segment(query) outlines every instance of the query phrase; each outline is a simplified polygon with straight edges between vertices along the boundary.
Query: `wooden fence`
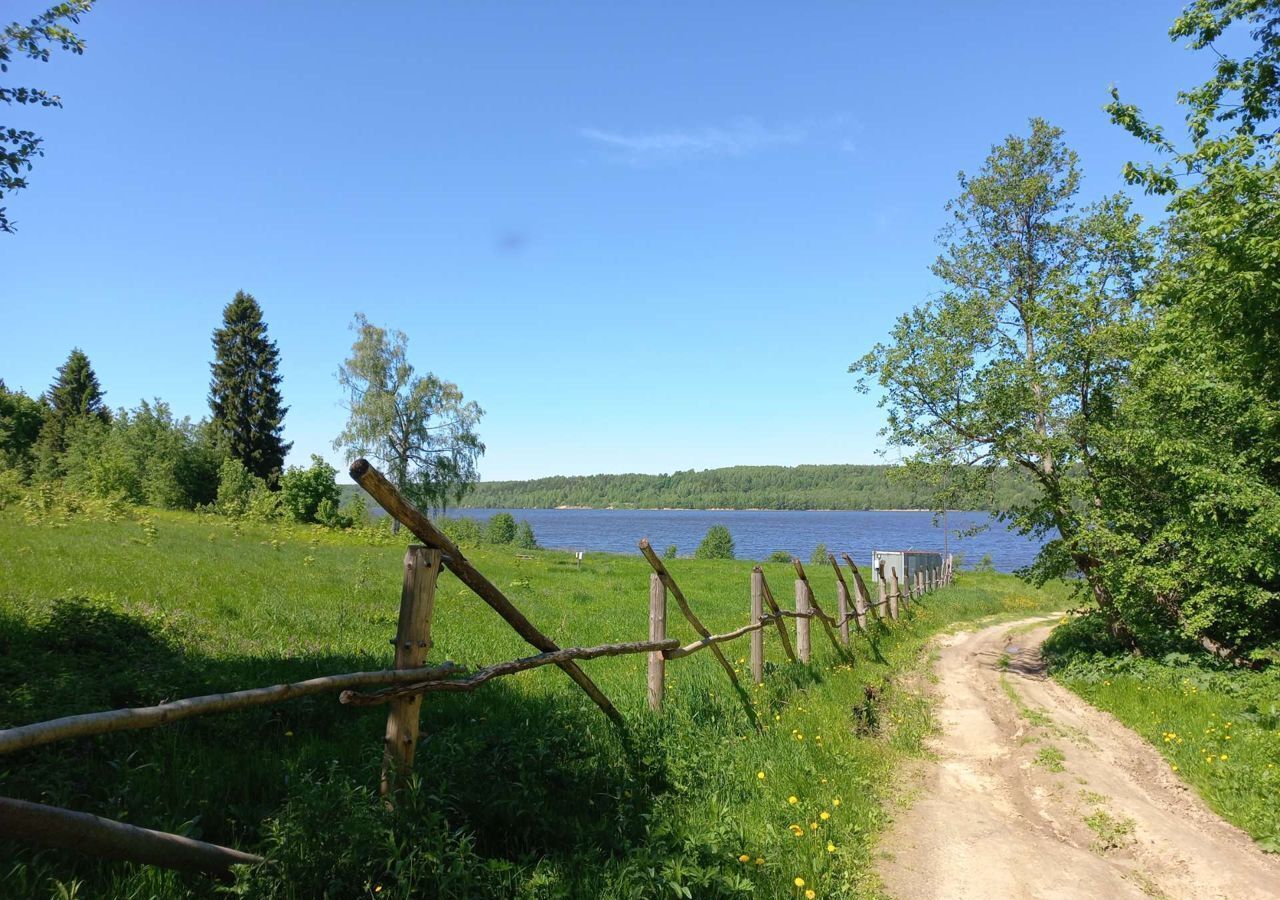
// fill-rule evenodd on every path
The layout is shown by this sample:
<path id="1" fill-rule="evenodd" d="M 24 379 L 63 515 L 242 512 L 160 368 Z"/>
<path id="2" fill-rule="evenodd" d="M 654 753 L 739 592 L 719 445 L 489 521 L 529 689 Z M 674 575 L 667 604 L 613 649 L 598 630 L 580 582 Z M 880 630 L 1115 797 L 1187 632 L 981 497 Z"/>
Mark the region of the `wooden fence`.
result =
<path id="1" fill-rule="evenodd" d="M 750 572 L 748 623 L 732 631 L 712 635 L 697 616 L 672 575 L 645 538 L 638 546 L 651 567 L 648 641 L 562 648 L 532 624 L 510 600 L 466 559 L 461 550 L 365 459 L 351 465 L 351 476 L 392 516 L 423 542 L 406 550 L 393 669 L 332 675 L 294 683 L 177 700 L 154 706 L 76 715 L 0 730 L 0 755 L 47 745 L 54 742 L 126 730 L 150 728 L 196 716 L 276 703 L 297 697 L 337 690 L 341 703 L 354 706 L 389 705 L 383 748 L 381 792 L 389 805 L 411 771 L 419 735 L 421 696 L 434 692 L 470 692 L 490 680 L 547 665 L 561 668 L 619 729 L 626 729 L 624 718 L 576 661 L 647 652 L 647 703 L 655 712 L 662 708 L 666 664 L 709 648 L 727 675 L 753 725 L 759 726 L 752 703 L 719 645 L 750 635 L 750 677 L 755 684 L 764 681 L 764 633 L 772 625 L 788 659 L 807 664 L 811 657 L 811 623 L 817 619 L 838 655 L 849 657 L 850 628 L 886 627 L 928 592 L 953 581 L 950 556 L 940 568 L 917 572 L 905 586 L 894 569 L 874 572 L 877 595 L 873 602 L 860 570 L 847 553 L 841 556 L 855 584 L 852 593 L 835 555 L 827 557 L 835 575 L 835 615 L 824 612 L 802 563 L 795 559 L 795 609 L 781 609 L 759 565 Z M 262 862 L 259 857 L 233 849 L 47 805 L 0 797 L 0 837 L 177 869 L 226 875 L 233 864 Z M 445 567 L 500 615 L 539 654 L 503 662 L 470 672 L 448 661 L 427 667 L 438 575 Z M 667 636 L 667 598 L 671 595 L 699 639 L 687 645 Z M 785 621 L 795 619 L 795 649 Z"/>

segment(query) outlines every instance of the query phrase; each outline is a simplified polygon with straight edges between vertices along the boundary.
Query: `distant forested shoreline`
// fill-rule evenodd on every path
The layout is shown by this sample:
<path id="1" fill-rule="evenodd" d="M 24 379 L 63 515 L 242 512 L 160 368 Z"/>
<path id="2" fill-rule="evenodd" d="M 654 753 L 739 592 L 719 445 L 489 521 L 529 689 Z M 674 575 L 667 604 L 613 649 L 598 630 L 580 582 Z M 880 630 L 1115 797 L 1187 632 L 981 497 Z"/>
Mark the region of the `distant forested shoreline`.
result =
<path id="1" fill-rule="evenodd" d="M 740 466 L 657 475 L 633 474 L 546 477 L 534 480 L 478 482 L 458 506 L 468 508 L 545 508 L 568 507 L 645 509 L 650 508 L 812 510 L 929 509 L 935 507 L 934 488 L 894 475 L 895 465 L 802 465 L 798 466 Z M 1035 491 L 1033 483 L 1013 472 L 1000 472 L 994 477 L 989 502 L 967 508 L 999 512 L 1028 501 Z"/>

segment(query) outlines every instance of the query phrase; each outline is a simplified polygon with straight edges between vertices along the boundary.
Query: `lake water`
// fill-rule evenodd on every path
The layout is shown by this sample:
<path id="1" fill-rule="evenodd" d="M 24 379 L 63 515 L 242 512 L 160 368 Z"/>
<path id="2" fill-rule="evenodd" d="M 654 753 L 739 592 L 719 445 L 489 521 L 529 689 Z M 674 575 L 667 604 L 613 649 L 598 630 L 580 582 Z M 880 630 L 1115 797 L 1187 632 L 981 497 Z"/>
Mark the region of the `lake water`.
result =
<path id="1" fill-rule="evenodd" d="M 450 514 L 486 518 L 499 511 L 511 512 L 517 519 L 529 520 L 541 547 L 636 554 L 638 540 L 647 536 L 659 554 L 674 543 L 682 556 L 691 555 L 711 525 L 724 523 L 734 538 L 736 557 L 759 560 L 780 549 L 807 561 L 817 543 L 824 543 L 831 553 L 847 552 L 860 565 L 869 563 L 872 550 L 943 550 L 943 528 L 933 523 L 933 513 L 908 511 L 638 510 L 565 509 L 459 509 Z M 989 553 L 997 570 L 1008 572 L 1030 563 L 1040 544 L 1008 530 L 1004 524 L 981 512 L 950 512 L 947 518 L 951 552 L 964 555 L 965 564 L 971 565 Z M 977 525 L 989 526 L 977 535 L 960 538 L 957 533 Z"/>

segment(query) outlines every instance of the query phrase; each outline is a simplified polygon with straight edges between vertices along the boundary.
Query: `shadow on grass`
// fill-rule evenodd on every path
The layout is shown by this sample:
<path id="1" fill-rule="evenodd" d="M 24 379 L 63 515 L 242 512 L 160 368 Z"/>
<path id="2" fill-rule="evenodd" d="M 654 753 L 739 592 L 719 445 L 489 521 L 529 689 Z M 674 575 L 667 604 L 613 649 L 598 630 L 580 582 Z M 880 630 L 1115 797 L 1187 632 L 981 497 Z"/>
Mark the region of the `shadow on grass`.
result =
<path id="1" fill-rule="evenodd" d="M 261 845 L 269 820 L 301 802 L 298 791 L 315 791 L 316 780 L 374 787 L 380 769 L 386 709 L 341 706 L 335 694 L 313 696 L 240 712 L 196 718 L 150 730 L 119 733 L 46 746 L 0 759 L 0 794 L 58 805 L 247 849 Z M 416 771 L 444 834 L 465 835 L 471 852 L 485 859 L 513 862 L 543 857 L 622 854 L 642 839 L 655 799 L 668 788 L 665 753 L 649 734 L 633 734 L 633 741 L 648 751 L 628 754 L 611 726 L 587 699 L 530 695 L 496 681 L 471 694 L 432 697 L 426 705 Z M 53 601 L 45 618 L 33 623 L 0 614 L 0 728 L 73 714 L 130 706 L 386 666 L 389 662 L 358 655 L 320 654 L 301 658 L 210 658 L 189 653 L 165 631 L 163 623 L 77 598 Z M 68 854 L 39 854 L 62 877 L 103 875 L 102 865 Z M 347 821 L 318 813 L 308 827 L 342 834 Z M 31 859 L 36 851 L 0 843 L 0 856 Z M 376 797 L 358 792 L 359 802 L 381 809 Z"/>

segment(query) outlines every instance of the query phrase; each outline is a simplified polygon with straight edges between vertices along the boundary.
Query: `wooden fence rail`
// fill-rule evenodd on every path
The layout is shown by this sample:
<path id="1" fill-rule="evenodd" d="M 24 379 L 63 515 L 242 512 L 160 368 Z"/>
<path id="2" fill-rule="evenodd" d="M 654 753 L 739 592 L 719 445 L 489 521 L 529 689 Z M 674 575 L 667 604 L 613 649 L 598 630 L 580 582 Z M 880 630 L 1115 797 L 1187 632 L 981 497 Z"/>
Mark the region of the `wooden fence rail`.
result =
<path id="1" fill-rule="evenodd" d="M 432 692 L 471 692 L 490 680 L 549 665 L 559 666 L 617 726 L 626 726 L 618 711 L 576 661 L 647 652 L 647 696 L 650 709 L 661 710 L 667 663 L 710 649 L 738 695 L 753 726 L 760 727 L 753 704 L 719 645 L 750 635 L 750 671 L 753 684 L 763 683 L 765 633 L 774 627 L 787 660 L 808 664 L 811 657 L 810 622 L 818 619 L 838 655 L 849 660 L 850 623 L 864 633 L 869 627 L 869 613 L 885 628 L 926 593 L 954 581 L 951 556 L 936 570 L 916 572 L 903 590 L 896 570 L 876 572 L 878 595 L 874 604 L 858 567 L 847 553 L 841 555 L 853 576 L 853 594 L 834 555 L 827 556 L 836 578 L 836 616 L 824 612 L 801 561 L 793 559 L 796 576 L 795 610 L 781 610 L 760 565 L 751 569 L 747 625 L 713 635 L 696 615 L 681 588 L 645 538 L 638 545 L 653 571 L 649 587 L 649 640 L 562 649 L 538 628 L 494 585 L 467 560 L 458 547 L 363 458 L 351 465 L 351 476 L 391 515 L 424 543 L 407 548 L 397 633 L 393 640 L 395 669 L 323 676 L 294 683 L 187 698 L 153 706 L 86 713 L 0 730 L 0 755 L 65 740 L 165 725 L 195 716 L 239 710 L 337 690 L 342 704 L 353 706 L 390 705 L 385 735 L 381 790 L 390 805 L 412 769 L 419 734 L 421 697 Z M 68 810 L 0 797 L 0 836 L 173 868 L 225 875 L 232 864 L 261 862 L 251 854 Z M 436 585 L 441 568 L 446 568 L 490 606 L 539 654 L 493 664 L 470 673 L 451 662 L 424 666 L 430 647 Z M 670 593 L 699 639 L 687 644 L 667 636 L 666 598 Z M 794 648 L 785 621 L 789 617 L 797 623 Z"/>

